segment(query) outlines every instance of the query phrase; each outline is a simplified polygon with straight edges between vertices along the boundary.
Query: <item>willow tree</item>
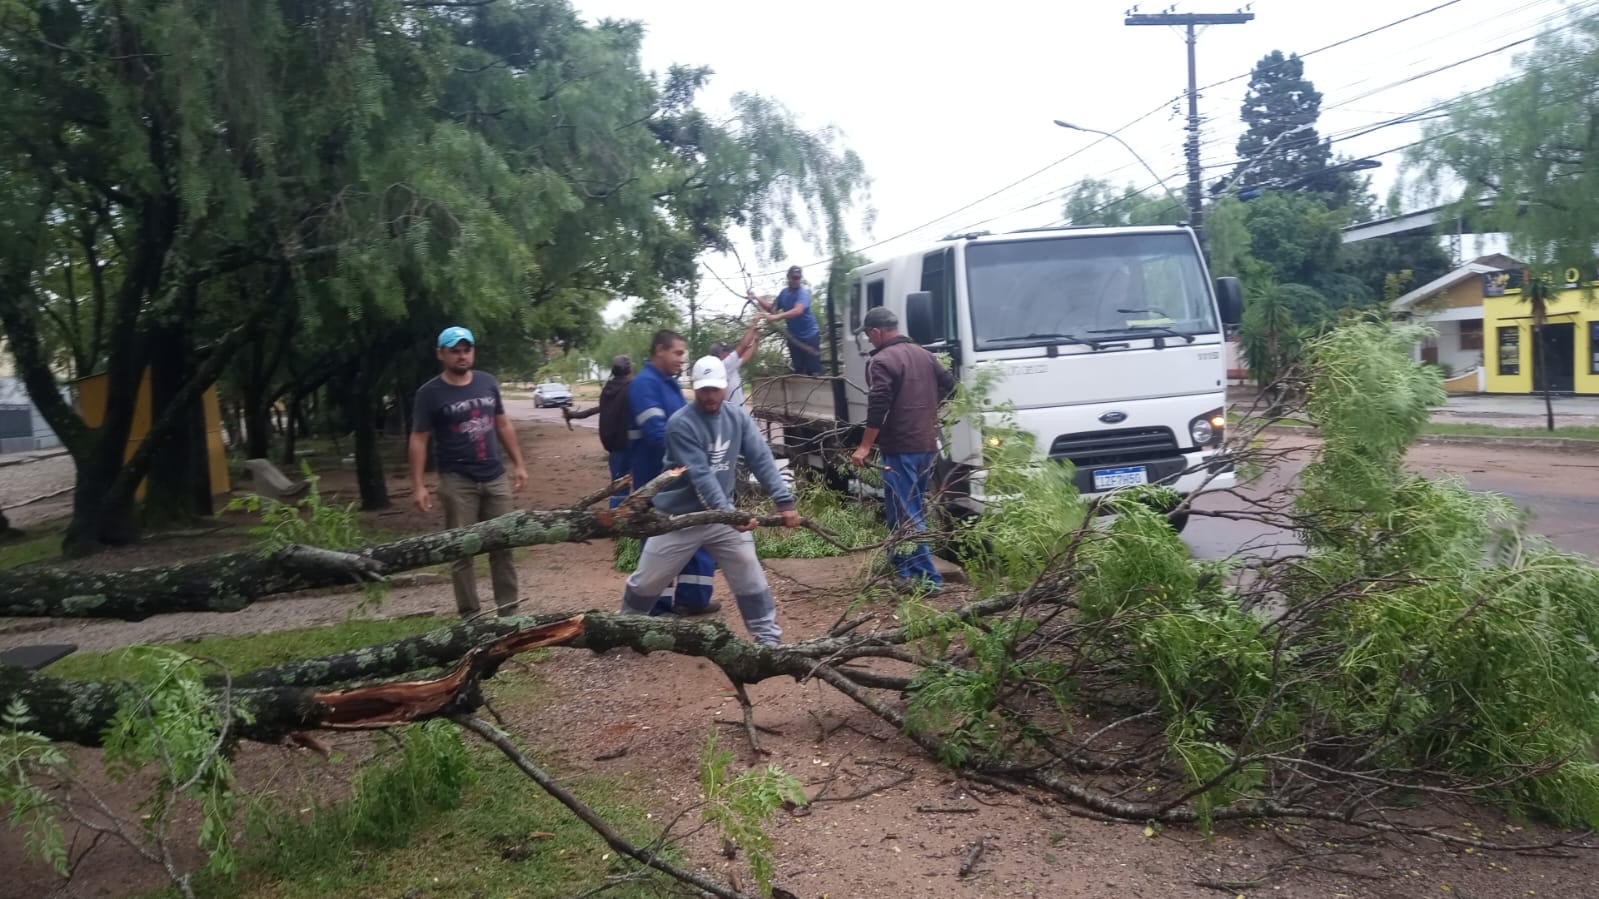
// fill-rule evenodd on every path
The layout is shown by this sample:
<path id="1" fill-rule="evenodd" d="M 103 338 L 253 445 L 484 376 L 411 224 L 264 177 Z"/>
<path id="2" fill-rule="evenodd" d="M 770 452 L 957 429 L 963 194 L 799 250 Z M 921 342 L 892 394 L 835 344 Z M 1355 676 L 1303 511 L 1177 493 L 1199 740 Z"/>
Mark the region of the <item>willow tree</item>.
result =
<path id="1" fill-rule="evenodd" d="M 714 121 L 693 104 L 710 71 L 681 65 L 658 77 L 641 69 L 642 25 L 616 20 L 587 26 L 567 3 L 504 2 L 411 10 L 411 32 L 426 35 L 424 77 L 411 87 L 414 142 L 384 157 L 363 174 L 372 187 L 350 191 L 337 219 L 351 228 L 336 237 L 340 256 L 302 290 L 310 298 L 296 343 L 325 347 L 344 361 L 331 379 L 356 435 L 356 460 L 367 508 L 387 503 L 372 422 L 390 384 L 401 401 L 431 370 L 431 336 L 445 323 L 463 323 L 485 331 L 484 367 L 523 372 L 538 368 L 545 346 L 590 344 L 602 330 L 599 310 L 616 296 L 657 298 L 693 292 L 699 253 L 731 245 L 730 231 L 746 226 L 761 239 L 780 240 L 781 226 L 799 222 L 817 243 L 842 241 L 844 214 L 865 185 L 858 157 L 835 147 L 835 134 L 803 131 L 775 102 L 744 96 L 733 122 Z M 262 353 L 251 353 L 246 367 L 257 382 L 270 377 Z M 265 398 L 294 388 L 262 389 L 258 383 L 252 395 Z"/>
<path id="2" fill-rule="evenodd" d="M 1410 164 L 1440 199 L 1453 199 L 1454 212 L 1486 230 L 1508 233 L 1511 252 L 1529 264 L 1530 271 L 1592 270 L 1599 241 L 1599 209 L 1592 201 L 1599 191 L 1599 106 L 1594 103 L 1594 85 L 1599 79 L 1599 14 L 1573 12 L 1565 26 L 1550 29 L 1538 38 L 1532 50 L 1516 59 L 1513 76 L 1486 89 L 1462 96 L 1449 107 L 1445 118 L 1429 125 L 1410 156 Z M 1537 287 L 1527 295 L 1537 330 L 1542 330 L 1544 287 Z"/>
<path id="3" fill-rule="evenodd" d="M 0 269 L 0 319 L 30 395 L 74 459 L 77 471 L 73 516 L 65 538 L 68 550 L 84 551 L 133 538 L 140 531 L 134 491 L 149 476 L 151 505 L 184 506 L 205 466 L 194 464 L 187 435 L 200 397 L 234 351 L 276 312 L 312 266 L 340 250 L 320 240 L 352 200 L 349 181 L 383 152 L 412 144 L 403 115 L 420 75 L 414 34 L 358 2 L 186 3 L 21 0 L 0 9 L 0 113 L 8 123 L 0 139 Z M 48 354 L 50 331 L 63 332 L 61 309 L 86 306 L 94 340 L 76 370 L 107 375 L 105 414 L 93 425 L 63 397 Z M 125 462 L 140 381 L 147 369 L 152 387 L 153 425 Z M 223 275 L 260 272 L 247 295 L 233 294 Z M 55 285 L 78 267 L 90 273 L 68 297 Z"/>

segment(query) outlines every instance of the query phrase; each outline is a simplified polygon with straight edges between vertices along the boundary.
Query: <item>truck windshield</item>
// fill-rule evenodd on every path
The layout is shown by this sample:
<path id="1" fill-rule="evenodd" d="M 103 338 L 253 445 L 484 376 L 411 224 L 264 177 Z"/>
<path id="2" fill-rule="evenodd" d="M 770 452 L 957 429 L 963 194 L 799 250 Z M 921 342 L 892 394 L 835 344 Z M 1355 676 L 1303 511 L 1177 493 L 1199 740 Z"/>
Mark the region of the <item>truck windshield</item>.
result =
<path id="1" fill-rule="evenodd" d="M 1049 335 L 1082 335 L 1098 341 L 1121 337 L 1217 334 L 1218 330 L 1212 299 L 1193 242 L 1187 234 L 1134 234 L 1126 235 L 1067 235 L 1059 238 L 971 244 L 966 251 L 966 269 L 976 350 L 1030 346 L 1030 336 L 1039 335 L 1038 344 L 1050 343 Z"/>

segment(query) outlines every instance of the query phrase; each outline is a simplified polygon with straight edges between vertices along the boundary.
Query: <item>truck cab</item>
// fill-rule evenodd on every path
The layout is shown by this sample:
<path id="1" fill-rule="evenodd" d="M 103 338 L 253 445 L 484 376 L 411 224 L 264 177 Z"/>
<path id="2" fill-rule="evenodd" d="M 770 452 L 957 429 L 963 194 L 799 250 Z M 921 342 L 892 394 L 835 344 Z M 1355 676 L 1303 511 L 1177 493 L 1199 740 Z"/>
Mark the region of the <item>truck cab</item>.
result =
<path id="1" fill-rule="evenodd" d="M 900 318 L 901 332 L 934 352 L 948 354 L 960 382 L 973 385 L 981 372 L 993 372 L 988 401 L 1009 407 L 1014 424 L 1031 436 L 1035 457 L 1068 461 L 1074 466 L 1076 486 L 1086 496 L 1144 484 L 1163 484 L 1186 496 L 1202 487 L 1231 486 L 1231 472 L 1210 470 L 1206 460 L 1219 450 L 1225 425 L 1226 351 L 1224 325 L 1236 323 L 1242 311 L 1237 280 L 1211 281 L 1195 234 L 1185 227 L 1061 228 L 956 238 L 919 251 L 863 265 L 851 273 L 846 309 L 834 309 L 832 336 L 842 379 L 828 392 L 796 382 L 820 380 L 790 376 L 779 394 L 794 407 L 831 398 L 834 431 L 864 422 L 866 369 L 872 348 L 860 326 L 867 309 L 885 305 Z M 982 507 L 982 421 L 964 421 L 955 427 L 944 453 L 965 492 L 955 502 L 974 509 Z"/>

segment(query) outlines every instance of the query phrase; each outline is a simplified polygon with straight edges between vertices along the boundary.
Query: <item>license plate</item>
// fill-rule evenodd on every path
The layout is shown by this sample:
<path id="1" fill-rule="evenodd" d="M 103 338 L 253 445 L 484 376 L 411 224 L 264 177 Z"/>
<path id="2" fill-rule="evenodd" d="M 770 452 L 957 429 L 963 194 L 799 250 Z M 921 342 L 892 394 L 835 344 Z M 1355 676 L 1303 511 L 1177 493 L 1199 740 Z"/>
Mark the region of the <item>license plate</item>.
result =
<path id="1" fill-rule="evenodd" d="M 1145 466 L 1136 466 L 1131 467 L 1097 470 L 1093 472 L 1093 485 L 1096 492 L 1125 487 L 1147 484 L 1148 480 L 1147 470 Z"/>

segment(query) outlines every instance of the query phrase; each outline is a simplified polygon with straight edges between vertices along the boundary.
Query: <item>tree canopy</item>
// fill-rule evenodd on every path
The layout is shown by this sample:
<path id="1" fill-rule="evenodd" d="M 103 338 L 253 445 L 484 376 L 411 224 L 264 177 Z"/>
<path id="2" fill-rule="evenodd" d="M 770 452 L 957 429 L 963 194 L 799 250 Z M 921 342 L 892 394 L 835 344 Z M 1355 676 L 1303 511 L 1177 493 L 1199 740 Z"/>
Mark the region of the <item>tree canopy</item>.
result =
<path id="1" fill-rule="evenodd" d="M 640 67 L 641 23 L 608 20 L 586 25 L 566 1 L 503 0 L 475 5 L 278 0 L 256 4 L 19 0 L 0 6 L 0 257 L 0 321 L 30 394 L 77 464 L 76 505 L 67 544 L 78 551 L 131 539 L 141 526 L 134 490 L 149 477 L 146 512 L 205 512 L 199 397 L 219 377 L 235 396 L 254 454 L 264 453 L 274 404 L 324 397 L 331 419 L 354 431 L 364 504 L 388 503 L 373 431 L 385 407 L 401 408 L 432 366 L 430 337 L 446 324 L 465 324 L 491 335 L 485 354 L 525 372 L 537 367 L 542 347 L 590 342 L 600 331 L 599 309 L 616 296 L 657 297 L 693 289 L 699 252 L 726 247 L 738 227 L 774 255 L 795 236 L 819 246 L 843 246 L 846 214 L 865 194 L 863 165 L 832 130 L 807 131 L 778 101 L 745 92 L 734 97 L 731 119 L 711 118 L 694 104 L 710 70 L 684 66 L 656 76 Z M 62 377 L 109 375 L 105 414 L 87 417 L 61 397 Z M 140 373 L 150 371 L 155 424 L 127 461 Z"/>
<path id="2" fill-rule="evenodd" d="M 1315 129 L 1320 112 L 1322 96 L 1305 76 L 1303 60 L 1296 54 L 1286 56 L 1279 50 L 1274 50 L 1258 61 L 1251 73 L 1248 89 L 1241 108 L 1241 118 L 1246 127 L 1236 146 L 1240 162 L 1232 177 L 1242 187 L 1257 183 L 1287 182 L 1326 167 L 1330 156 L 1330 144 L 1321 140 Z"/>
<path id="3" fill-rule="evenodd" d="M 1509 234 L 1512 253 L 1537 267 L 1589 266 L 1599 242 L 1599 211 L 1590 200 L 1599 193 L 1599 176 L 1589 159 L 1599 151 L 1599 106 L 1595 105 L 1594 83 L 1599 76 L 1599 14 L 1575 12 L 1564 27 L 1551 28 L 1538 38 L 1532 50 L 1516 59 L 1513 76 L 1482 91 L 1470 93 L 1451 104 L 1444 119 L 1429 123 L 1409 159 L 1434 198 L 1453 201 L 1457 212 L 1472 218 L 1483 228 Z"/>

